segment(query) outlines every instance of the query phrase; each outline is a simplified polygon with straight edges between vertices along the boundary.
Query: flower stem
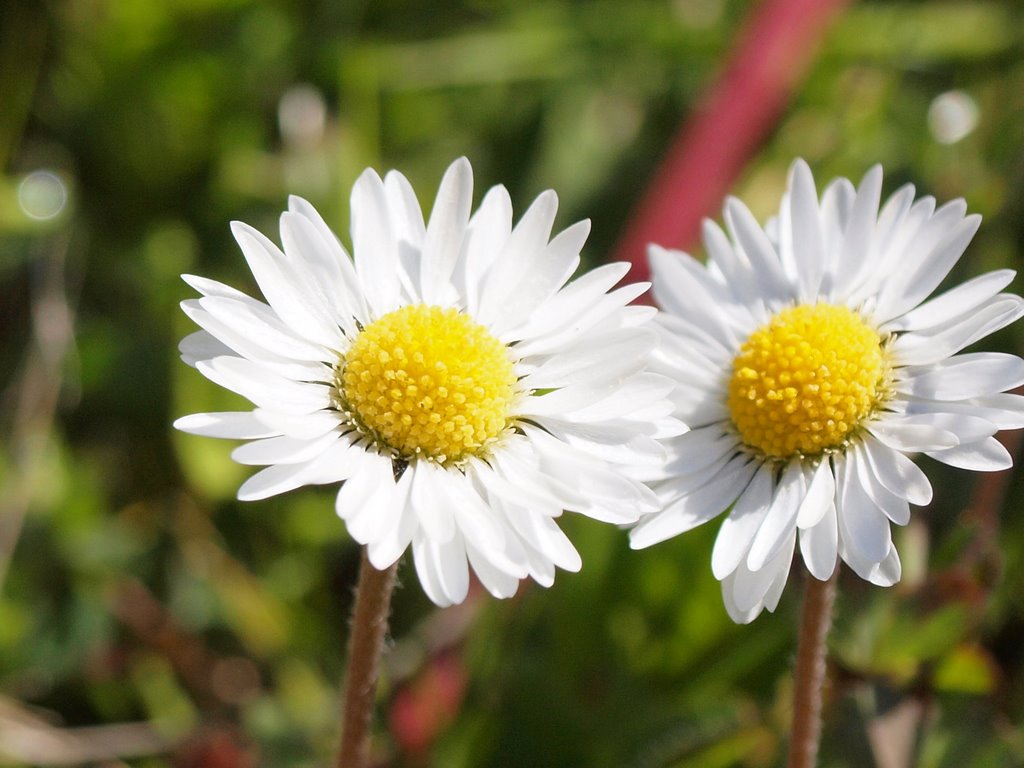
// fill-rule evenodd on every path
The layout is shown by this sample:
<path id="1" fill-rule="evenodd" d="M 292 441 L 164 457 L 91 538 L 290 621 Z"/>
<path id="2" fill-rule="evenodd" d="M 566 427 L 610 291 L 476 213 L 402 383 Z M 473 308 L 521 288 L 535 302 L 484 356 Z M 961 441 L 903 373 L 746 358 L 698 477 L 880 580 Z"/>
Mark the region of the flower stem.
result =
<path id="1" fill-rule="evenodd" d="M 396 580 L 397 562 L 383 571 L 377 570 L 369 561 L 365 546 L 362 553 L 359 577 L 352 617 L 348 664 L 345 676 L 341 742 L 337 763 L 338 768 L 364 768 L 368 765 L 371 724 L 381 655 L 387 630 L 391 596 Z"/>
<path id="2" fill-rule="evenodd" d="M 793 715 L 789 751 L 788 768 L 815 768 L 821 732 L 821 716 L 826 667 L 826 640 L 831 624 L 839 565 L 827 581 L 820 581 L 807 573 L 805 597 L 802 612 L 795 673 Z"/>

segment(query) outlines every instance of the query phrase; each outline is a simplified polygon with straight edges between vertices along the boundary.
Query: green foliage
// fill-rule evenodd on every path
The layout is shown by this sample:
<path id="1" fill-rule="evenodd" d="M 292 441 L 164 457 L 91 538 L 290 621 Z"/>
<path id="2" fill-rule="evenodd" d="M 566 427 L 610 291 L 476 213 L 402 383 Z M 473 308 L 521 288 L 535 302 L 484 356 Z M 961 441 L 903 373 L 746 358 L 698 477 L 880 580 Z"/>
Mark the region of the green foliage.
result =
<path id="1" fill-rule="evenodd" d="M 713 80 L 752 3 L 721 0 L 443 0 L 437 3 L 220 0 L 7 2 L 0 9 L 0 358 L 4 388 L 0 469 L 0 729 L 13 720 L 8 704 L 43 728 L 143 723 L 155 745 L 124 756 L 134 766 L 261 765 L 295 768 L 327 764 L 336 736 L 337 690 L 358 553 L 333 511 L 331 489 L 310 489 L 243 506 L 233 496 L 247 470 L 231 462 L 229 444 L 171 432 L 174 416 L 241 404 L 176 359 L 176 342 L 192 329 L 175 304 L 192 293 L 176 276 L 188 270 L 256 291 L 227 227 L 240 218 L 272 234 L 289 193 L 307 196 L 344 237 L 348 188 L 363 167 L 401 168 L 419 190 L 433 190 L 446 164 L 463 153 L 475 164 L 478 199 L 494 182 L 508 185 L 519 213 L 545 187 L 560 193 L 559 225 L 591 217 L 590 263 L 604 261 L 677 129 Z M 797 568 L 777 612 L 742 628 L 728 621 L 709 564 L 715 525 L 644 552 L 630 552 L 623 532 L 568 515 L 564 523 L 584 559 L 581 574 L 560 573 L 550 591 L 526 584 L 511 602 L 477 596 L 465 607 L 438 612 L 424 599 L 410 564 L 403 565 L 380 701 L 379 757 L 392 765 L 674 768 L 779 765 L 784 757 L 801 578 Z M 986 221 L 954 278 L 1020 262 L 1024 233 L 1024 23 L 1013 0 L 878 2 L 852 5 L 832 28 L 813 68 L 734 188 L 760 216 L 770 214 L 793 156 L 808 158 L 818 178 L 861 175 L 875 161 L 885 165 L 887 192 L 906 180 L 942 200 L 962 196 Z M 938 493 L 901 539 L 907 578 L 889 591 L 844 578 L 832 646 L 834 664 L 823 765 L 882 765 L 878 744 L 909 740 L 912 765 L 1010 766 L 1024 763 L 1024 528 L 1020 476 L 1011 477 L 1005 497 L 974 493 L 987 480 L 929 464 Z M 928 110 L 951 89 L 965 92 L 978 111 L 977 127 L 948 144 Z M 31 339 L 33 310 L 71 315 L 75 335 L 67 348 Z M 421 739 L 399 715 L 402 699 L 429 704 L 412 722 L 429 733 Z M 23 180 L 48 169 L 58 181 L 27 199 Z M 998 345 L 1019 349 L 1021 331 L 999 334 Z M 38 215 L 59 194 L 67 200 L 49 219 Z M 12 529 L 18 541 L 9 563 L 1 550 Z"/>

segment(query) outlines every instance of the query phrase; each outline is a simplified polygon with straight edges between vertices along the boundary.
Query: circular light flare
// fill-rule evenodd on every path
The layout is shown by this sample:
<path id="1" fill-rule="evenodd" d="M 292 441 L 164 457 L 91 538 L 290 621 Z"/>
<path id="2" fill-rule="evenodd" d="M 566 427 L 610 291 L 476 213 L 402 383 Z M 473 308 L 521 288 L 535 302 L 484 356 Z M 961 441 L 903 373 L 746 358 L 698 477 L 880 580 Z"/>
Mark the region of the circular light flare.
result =
<path id="1" fill-rule="evenodd" d="M 317 146 L 323 139 L 327 123 L 327 106 L 320 91 L 309 84 L 297 84 L 285 91 L 278 104 L 278 123 L 283 140 L 288 146 L 298 148 L 308 148 Z"/>
<path id="2" fill-rule="evenodd" d="M 941 144 L 951 145 L 963 139 L 975 130 L 979 121 L 980 111 L 976 102 L 969 94 L 960 90 L 953 90 L 938 95 L 929 106 L 927 118 L 929 129 L 934 139 Z"/>
<path id="3" fill-rule="evenodd" d="M 25 175 L 18 187 L 18 203 L 25 216 L 36 221 L 49 221 L 59 216 L 67 205 L 68 191 L 64 180 L 54 172 L 47 170 L 37 170 Z"/>

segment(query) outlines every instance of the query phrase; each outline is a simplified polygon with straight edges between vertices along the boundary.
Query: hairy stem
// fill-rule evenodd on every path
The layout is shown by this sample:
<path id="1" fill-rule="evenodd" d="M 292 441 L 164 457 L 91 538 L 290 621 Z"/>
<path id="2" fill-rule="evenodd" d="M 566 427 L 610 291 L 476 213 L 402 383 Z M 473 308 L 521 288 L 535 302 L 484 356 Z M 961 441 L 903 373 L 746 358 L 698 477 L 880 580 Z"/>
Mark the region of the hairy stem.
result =
<path id="1" fill-rule="evenodd" d="M 794 708 L 790 742 L 788 768 L 815 768 L 822 726 L 821 717 L 826 668 L 827 636 L 831 625 L 837 578 L 839 569 L 838 564 L 831 578 L 825 581 L 821 581 L 808 574 L 806 580 L 806 589 L 801 619 L 794 685 Z"/>
<path id="2" fill-rule="evenodd" d="M 369 561 L 366 548 L 363 547 L 355 604 L 353 610 L 348 662 L 344 685 L 341 744 L 337 762 L 338 768 L 365 768 L 368 764 L 372 717 L 381 656 L 387 630 L 391 596 L 395 583 L 398 562 L 383 571 L 377 570 Z"/>

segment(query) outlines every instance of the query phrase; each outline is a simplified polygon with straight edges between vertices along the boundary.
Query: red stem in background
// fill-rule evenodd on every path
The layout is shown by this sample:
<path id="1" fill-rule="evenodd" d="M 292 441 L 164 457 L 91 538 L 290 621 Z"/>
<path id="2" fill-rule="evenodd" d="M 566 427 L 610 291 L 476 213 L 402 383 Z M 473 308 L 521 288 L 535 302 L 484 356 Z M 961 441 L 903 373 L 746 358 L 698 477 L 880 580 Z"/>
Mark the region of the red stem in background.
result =
<path id="1" fill-rule="evenodd" d="M 776 123 L 791 94 L 811 64 L 825 30 L 850 0 L 764 0 L 753 12 L 720 77 L 681 128 L 626 227 L 625 231 L 614 251 L 614 261 L 631 261 L 630 280 L 646 280 L 649 273 L 646 257 L 647 244 L 654 242 L 669 247 L 689 248 L 698 241 L 702 218 L 719 212 L 723 199 L 747 161 Z"/>

